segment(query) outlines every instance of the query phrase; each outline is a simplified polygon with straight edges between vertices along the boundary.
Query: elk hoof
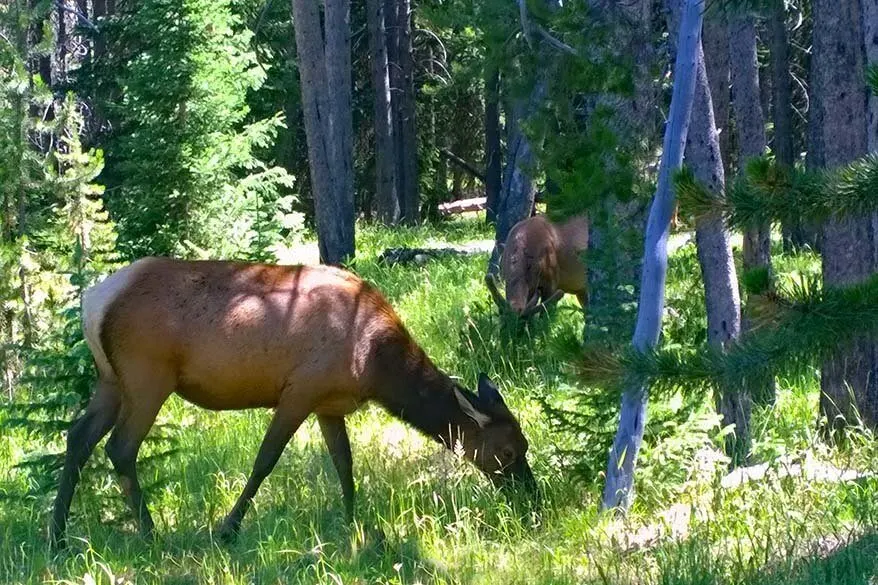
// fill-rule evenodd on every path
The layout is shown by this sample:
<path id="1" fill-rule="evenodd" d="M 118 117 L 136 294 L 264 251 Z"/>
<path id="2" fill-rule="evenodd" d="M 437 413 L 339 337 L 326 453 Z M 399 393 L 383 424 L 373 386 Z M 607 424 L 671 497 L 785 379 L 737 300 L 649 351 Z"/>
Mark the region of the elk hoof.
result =
<path id="1" fill-rule="evenodd" d="M 67 542 L 66 535 L 62 532 L 60 533 L 53 530 L 50 535 L 49 540 L 50 548 L 53 552 L 62 552 L 67 549 Z"/>
<path id="2" fill-rule="evenodd" d="M 236 524 L 225 520 L 216 531 L 217 538 L 225 544 L 231 544 L 235 542 L 237 538 L 239 530 L 239 526 Z"/>

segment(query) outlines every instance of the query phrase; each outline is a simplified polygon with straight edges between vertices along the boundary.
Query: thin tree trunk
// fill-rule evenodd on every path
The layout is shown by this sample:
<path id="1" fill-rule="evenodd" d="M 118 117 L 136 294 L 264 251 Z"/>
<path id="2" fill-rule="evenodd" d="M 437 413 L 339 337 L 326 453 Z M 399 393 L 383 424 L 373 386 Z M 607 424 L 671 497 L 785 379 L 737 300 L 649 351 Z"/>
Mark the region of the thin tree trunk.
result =
<path id="1" fill-rule="evenodd" d="M 107 15 L 107 0 L 92 0 L 93 17 L 95 22 L 100 29 L 101 24 L 100 20 Z M 99 32 L 96 37 L 94 44 L 94 55 L 95 59 L 99 59 L 104 54 L 106 47 L 105 37 L 102 32 Z"/>
<path id="2" fill-rule="evenodd" d="M 770 63 L 772 74 L 772 114 L 774 130 L 773 134 L 772 147 L 777 163 L 786 169 L 791 169 L 795 161 L 793 138 L 792 103 L 792 79 L 790 71 L 790 56 L 789 41 L 786 20 L 785 0 L 775 0 L 775 5 L 771 13 L 769 22 L 771 43 L 770 52 Z M 784 249 L 788 252 L 806 245 L 808 240 L 804 226 L 799 221 L 794 224 L 786 223 L 782 226 Z"/>
<path id="3" fill-rule="evenodd" d="M 674 204 L 674 193 L 671 187 L 671 174 L 681 166 L 694 99 L 704 0 L 683 0 L 684 4 L 678 42 L 671 107 L 664 137 L 663 150 L 657 188 L 647 223 L 637 322 L 632 342 L 636 351 L 645 352 L 658 343 L 664 309 L 667 268 L 667 243 Z M 602 500 L 602 509 L 628 508 L 634 496 L 634 471 L 645 428 L 647 409 L 647 389 L 636 383 L 626 388 L 623 395 L 618 429 L 609 457 L 606 482 Z"/>
<path id="4" fill-rule="evenodd" d="M 729 89 L 730 79 L 729 30 L 725 13 L 718 9 L 714 15 L 708 6 L 708 13 L 705 19 L 702 40 L 705 65 L 707 73 L 716 129 L 718 133 L 719 146 L 725 175 L 729 175 L 731 166 L 730 135 L 730 93 Z"/>
<path id="5" fill-rule="evenodd" d="M 760 97 L 757 52 L 756 28 L 752 17 L 741 16 L 732 18 L 730 24 L 730 53 L 733 102 L 737 134 L 739 170 L 743 171 L 750 160 L 764 154 L 766 146 L 764 117 Z M 745 270 L 770 267 L 770 228 L 767 224 L 748 229 L 745 233 L 743 256 Z"/>
<path id="6" fill-rule="evenodd" d="M 326 43 L 324 48 L 317 0 L 292 0 L 294 24 L 301 82 L 302 102 L 307 139 L 321 262 L 338 265 L 354 256 L 354 214 L 352 160 L 351 93 L 349 0 L 327 0 L 325 5 Z"/>
<path id="7" fill-rule="evenodd" d="M 58 21 L 57 30 L 57 40 L 56 44 L 57 56 L 57 64 L 58 80 L 59 84 L 64 84 L 67 80 L 67 69 L 66 65 L 68 40 L 67 35 L 67 13 L 65 1 L 58 2 L 56 16 Z"/>
<path id="8" fill-rule="evenodd" d="M 530 98 L 527 102 L 523 100 L 515 100 L 512 106 L 513 118 L 516 122 L 508 127 L 507 158 L 496 218 L 495 243 L 488 265 L 488 274 L 495 275 L 499 274 L 499 261 L 509 233 L 516 223 L 531 216 L 534 205 L 535 192 L 533 182 L 529 173 L 534 161 L 534 155 L 529 139 L 521 130 L 519 121 L 527 119 L 544 100 L 547 88 L 545 80 L 540 77 L 532 90 Z"/>
<path id="9" fill-rule="evenodd" d="M 872 67 L 878 65 L 878 25 L 878 0 L 862 0 L 862 16 L 866 67 Z M 867 91 L 868 96 L 867 111 L 867 148 L 870 153 L 878 153 L 878 96 L 872 91 Z"/>
<path id="10" fill-rule="evenodd" d="M 708 217 L 696 220 L 696 246 L 704 284 L 708 326 L 708 342 L 721 350 L 740 335 L 740 301 L 736 274 L 729 233 L 720 218 Z M 690 130 L 686 147 L 686 159 L 697 180 L 716 196 L 720 196 L 724 188 L 725 176 L 722 154 L 720 150 L 719 129 L 715 124 L 706 58 L 698 66 L 696 90 Z M 717 390 L 717 408 L 723 419 L 723 425 L 735 425 L 734 435 L 726 440 L 726 451 L 732 458 L 733 466 L 746 458 L 750 443 L 749 421 L 751 408 L 749 395 L 743 387 L 721 387 Z M 728 62 L 728 47 L 712 43 L 712 47 L 727 55 L 724 62 Z M 727 84 L 718 84 L 719 91 L 726 93 Z M 727 97 L 720 97 L 720 102 L 727 101 Z M 723 62 L 715 57 L 711 62 Z M 728 116 L 728 109 L 723 115 Z"/>
<path id="11" fill-rule="evenodd" d="M 744 172 L 749 161 L 764 154 L 766 147 L 765 125 L 760 90 L 756 30 L 753 18 L 748 16 L 737 16 L 730 19 L 730 53 L 733 107 L 737 137 L 739 172 Z M 743 250 L 743 266 L 745 271 L 757 269 L 771 270 L 771 239 L 770 224 L 765 223 L 745 230 Z M 765 381 L 768 386 L 757 394 L 764 397 L 773 397 L 775 393 L 773 378 Z M 745 314 L 741 327 L 746 332 L 751 326 Z"/>
<path id="12" fill-rule="evenodd" d="M 811 80 L 811 113 L 808 155 L 810 167 L 833 169 L 863 156 L 868 152 L 866 87 L 862 78 L 865 64 L 863 49 L 864 40 L 860 0 L 813 0 L 813 44 Z M 867 425 L 878 422 L 876 404 L 878 396 L 876 348 L 872 339 L 862 338 L 849 347 L 840 348 L 839 354 L 825 361 L 821 370 L 822 378 L 821 412 L 833 429 L 856 422 L 855 411 L 857 406 Z M 875 215 L 866 217 L 829 220 L 823 228 L 823 275 L 825 286 L 837 286 L 859 282 L 874 273 L 876 240 Z"/>
<path id="13" fill-rule="evenodd" d="M 398 4 L 397 22 L 398 32 L 398 54 L 400 73 L 399 108 L 399 170 L 401 174 L 401 186 L 400 195 L 403 221 L 408 224 L 417 224 L 420 220 L 420 197 L 419 193 L 417 137 L 415 109 L 414 60 L 412 39 L 413 17 L 410 0 L 397 0 Z"/>
<path id="14" fill-rule="evenodd" d="M 485 77 L 485 183 L 486 205 L 486 221 L 493 224 L 496 219 L 496 208 L 502 185 L 502 171 L 499 105 L 499 68 L 494 65 L 489 65 Z"/>
<path id="15" fill-rule="evenodd" d="M 396 188 L 394 156 L 393 113 L 391 106 L 390 77 L 388 65 L 387 36 L 385 26 L 385 4 L 383 0 L 367 0 L 366 6 L 369 29 L 373 87 L 375 92 L 374 105 L 375 131 L 376 140 L 375 153 L 376 194 L 377 198 L 378 218 L 386 225 L 394 225 L 400 220 L 400 208 Z"/>

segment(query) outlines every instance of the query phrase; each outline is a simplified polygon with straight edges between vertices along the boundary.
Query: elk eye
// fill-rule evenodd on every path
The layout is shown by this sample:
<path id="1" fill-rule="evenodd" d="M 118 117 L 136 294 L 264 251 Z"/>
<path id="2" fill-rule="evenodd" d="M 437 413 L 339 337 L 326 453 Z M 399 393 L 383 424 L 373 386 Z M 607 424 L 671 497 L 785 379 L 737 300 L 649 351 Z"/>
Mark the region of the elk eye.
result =
<path id="1" fill-rule="evenodd" d="M 515 454 L 514 450 L 510 447 L 505 447 L 502 451 L 502 456 L 505 462 L 511 462 L 515 458 Z"/>

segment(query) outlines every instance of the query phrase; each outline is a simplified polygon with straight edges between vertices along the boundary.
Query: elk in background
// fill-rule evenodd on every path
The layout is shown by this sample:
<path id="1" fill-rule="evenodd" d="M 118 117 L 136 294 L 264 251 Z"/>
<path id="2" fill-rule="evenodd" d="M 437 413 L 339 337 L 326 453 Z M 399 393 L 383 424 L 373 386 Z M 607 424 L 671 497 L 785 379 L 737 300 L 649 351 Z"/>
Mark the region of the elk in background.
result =
<path id="1" fill-rule="evenodd" d="M 154 529 L 136 474 L 137 453 L 164 402 L 175 392 L 192 403 L 213 410 L 234 410 L 259 407 L 274 408 L 274 414 L 243 492 L 220 528 L 220 537 L 233 538 L 261 482 L 269 475 L 296 429 L 314 412 L 341 482 L 347 519 L 353 518 L 354 492 L 351 449 L 343 417 L 372 400 L 391 413 L 451 449 L 460 444 L 463 454 L 502 488 L 520 481 L 535 495 L 536 484 L 526 458 L 528 444 L 514 415 L 509 411 L 498 390 L 484 374 L 479 376 L 478 395 L 466 390 L 440 371 L 411 337 L 388 302 L 374 288 L 348 272 L 328 267 L 277 266 L 215 261 L 183 261 L 148 257 L 125 267 L 85 292 L 82 309 L 84 334 L 98 369 L 97 387 L 84 415 L 72 425 L 67 437 L 67 450 L 51 526 L 51 540 L 62 547 L 71 501 L 82 467 L 101 438 L 113 430 L 105 449 L 144 534 Z"/>
<path id="2" fill-rule="evenodd" d="M 584 309 L 588 302 L 588 288 L 586 266 L 581 256 L 588 248 L 589 224 L 586 216 L 576 216 L 558 225 L 543 215 L 537 215 L 518 222 L 511 230 L 504 246 L 501 259 L 501 275 L 505 282 L 506 297 L 501 294 L 495 276 L 491 274 L 486 275 L 486 284 L 495 302 L 501 311 L 508 311 L 522 318 L 526 318 L 555 303 L 566 293 L 576 295 Z"/>

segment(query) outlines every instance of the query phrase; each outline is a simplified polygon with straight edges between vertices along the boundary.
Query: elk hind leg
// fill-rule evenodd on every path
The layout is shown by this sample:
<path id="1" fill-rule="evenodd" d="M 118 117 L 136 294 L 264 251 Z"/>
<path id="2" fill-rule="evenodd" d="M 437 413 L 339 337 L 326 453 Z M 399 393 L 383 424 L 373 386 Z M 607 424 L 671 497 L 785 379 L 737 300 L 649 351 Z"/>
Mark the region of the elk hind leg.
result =
<path id="1" fill-rule="evenodd" d="M 321 431 L 339 478 L 341 485 L 345 511 L 345 516 L 348 523 L 352 523 L 354 515 L 354 496 L 355 492 L 353 476 L 351 447 L 344 419 L 340 416 L 331 416 L 319 415 L 318 420 Z"/>
<path id="2" fill-rule="evenodd" d="M 123 400 L 120 414 L 106 447 L 107 454 L 119 476 L 120 485 L 137 519 L 141 534 L 148 536 L 153 532 L 154 524 L 148 509 L 137 477 L 136 462 L 139 449 L 152 426 L 162 406 L 174 389 L 174 378 L 169 373 L 145 372 L 146 368 L 141 368 L 138 375 L 131 375 L 123 379 Z M 130 381 L 137 380 L 136 384 Z"/>
<path id="3" fill-rule="evenodd" d="M 115 382 L 99 379 L 96 386 L 96 391 L 89 404 L 84 415 L 74 422 L 68 431 L 65 461 L 54 506 L 50 535 L 51 542 L 59 547 L 64 545 L 64 533 L 73 495 L 83 467 L 97 444 L 112 428 L 119 412 L 120 396 Z"/>

